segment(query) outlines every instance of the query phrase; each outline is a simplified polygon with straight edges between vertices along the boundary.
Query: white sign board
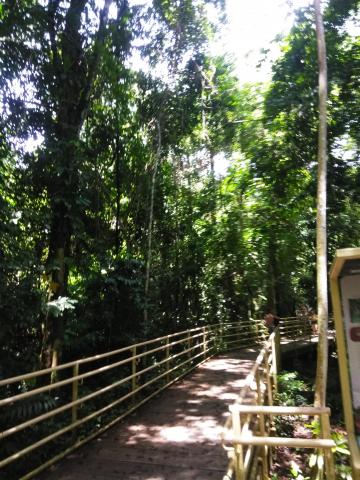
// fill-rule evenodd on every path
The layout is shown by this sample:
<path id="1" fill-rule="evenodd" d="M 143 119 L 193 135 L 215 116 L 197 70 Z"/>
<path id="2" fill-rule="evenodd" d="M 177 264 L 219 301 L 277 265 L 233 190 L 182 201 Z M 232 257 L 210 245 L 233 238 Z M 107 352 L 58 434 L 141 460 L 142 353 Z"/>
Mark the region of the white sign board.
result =
<path id="1" fill-rule="evenodd" d="M 340 279 L 344 324 L 348 355 L 351 385 L 352 391 L 353 406 L 355 417 L 355 423 L 356 433 L 360 435 L 360 275 L 348 275 Z"/>

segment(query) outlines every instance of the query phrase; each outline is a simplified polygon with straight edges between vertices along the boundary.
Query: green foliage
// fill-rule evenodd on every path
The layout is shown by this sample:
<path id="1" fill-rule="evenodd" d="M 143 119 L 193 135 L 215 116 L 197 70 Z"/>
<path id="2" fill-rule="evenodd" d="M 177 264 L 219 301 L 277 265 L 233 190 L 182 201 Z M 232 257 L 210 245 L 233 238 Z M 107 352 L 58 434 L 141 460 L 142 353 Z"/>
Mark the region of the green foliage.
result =
<path id="1" fill-rule="evenodd" d="M 304 476 L 302 470 L 298 464 L 293 460 L 291 462 L 291 466 L 290 470 L 291 478 L 299 480 L 310 480 L 310 477 L 306 476 Z"/>
<path id="2" fill-rule="evenodd" d="M 299 10 L 293 30 L 282 43 L 282 55 L 273 65 L 273 80 L 267 85 L 239 85 L 228 56 L 211 57 L 206 46 L 220 25 L 213 25 L 205 15 L 207 7 L 217 8 L 221 19 L 223 0 L 177 1 L 154 0 L 151 6 L 130 6 L 126 0 L 112 0 L 111 16 L 100 25 L 100 6 L 95 2 L 23 1 L 4 1 L 0 7 L 1 130 L 0 137 L 0 306 L 1 328 L 0 374 L 2 378 L 50 365 L 55 344 L 62 362 L 196 325 L 258 317 L 268 305 L 281 315 L 292 314 L 300 303 L 313 306 L 315 261 L 314 234 L 315 209 L 317 92 L 315 35 L 311 8 Z M 345 29 L 357 8 L 356 1 L 330 1 L 325 12 L 329 70 L 329 252 L 357 244 L 360 232 L 359 219 L 359 41 Z M 311 392 L 296 374 L 286 373 L 279 377 L 279 403 L 293 406 L 308 403 Z M 216 164 L 225 159 L 231 164 L 226 176 L 216 175 Z M 146 66 L 136 72 L 131 54 L 138 50 Z M 145 276 L 149 257 L 149 291 L 145 296 Z M 291 418 L 282 428 L 290 433 L 293 425 Z M 40 405 L 28 405 L 29 411 L 40 411 Z M 153 222 L 149 227 L 152 195 Z"/>
<path id="3" fill-rule="evenodd" d="M 49 411 L 57 407 L 57 402 L 54 398 L 46 394 L 42 394 L 35 397 L 30 398 L 20 404 L 16 404 L 3 415 L 1 421 L 1 426 L 2 430 L 26 421 Z"/>
<path id="4" fill-rule="evenodd" d="M 278 392 L 275 396 L 274 400 L 275 404 L 289 406 L 300 406 L 309 404 L 309 394 L 311 390 L 307 384 L 299 377 L 299 373 L 294 371 L 292 372 L 288 372 L 284 371 L 278 375 L 277 379 L 278 383 Z M 281 417 L 275 418 L 275 426 L 278 435 L 286 437 L 293 436 L 297 418 L 292 416 L 288 416 L 286 417 Z"/>
<path id="5" fill-rule="evenodd" d="M 296 406 L 305 405 L 309 403 L 309 394 L 311 394 L 311 390 L 309 386 L 300 378 L 298 372 L 282 372 L 278 377 L 278 385 L 279 393 L 277 394 L 276 401 L 279 405 Z"/>
<path id="6" fill-rule="evenodd" d="M 336 445 L 333 451 L 335 458 L 335 466 L 337 478 L 349 480 L 352 478 L 351 473 L 351 468 L 349 464 L 349 460 L 350 452 L 348 448 L 348 443 L 343 433 L 336 430 L 331 432 L 331 437 L 334 441 Z M 309 458 L 309 464 L 310 468 L 319 467 L 319 469 L 322 465 L 323 459 L 321 454 L 312 453 Z M 320 425 L 318 420 L 315 420 L 308 424 L 305 425 L 312 433 L 314 437 L 319 437 L 320 433 Z"/>
<path id="7" fill-rule="evenodd" d="M 77 302 L 76 300 L 68 298 L 69 297 L 61 297 L 61 296 L 54 300 L 49 302 L 48 301 L 46 305 L 47 309 L 47 312 L 51 314 L 56 317 L 60 316 L 61 315 L 67 310 L 71 310 L 75 309 L 75 305 Z"/>

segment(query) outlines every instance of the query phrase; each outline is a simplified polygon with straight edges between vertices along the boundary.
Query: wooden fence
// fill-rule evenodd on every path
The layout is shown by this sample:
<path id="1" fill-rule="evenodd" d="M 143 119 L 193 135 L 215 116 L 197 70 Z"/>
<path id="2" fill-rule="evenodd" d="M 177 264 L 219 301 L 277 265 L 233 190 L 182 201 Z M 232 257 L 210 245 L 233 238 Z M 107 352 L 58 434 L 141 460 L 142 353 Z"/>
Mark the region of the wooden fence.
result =
<path id="1" fill-rule="evenodd" d="M 272 448 L 278 446 L 286 446 L 290 448 L 311 448 L 316 450 L 325 458 L 325 471 L 327 480 L 335 480 L 335 473 L 332 449 L 336 446 L 330 435 L 330 408 L 298 407 L 273 406 L 273 394 L 277 392 L 276 376 L 278 372 L 278 354 L 280 333 L 288 338 L 311 338 L 312 333 L 301 319 L 283 319 L 264 345 L 255 362 L 235 403 L 229 407 L 229 415 L 225 424 L 222 437 L 224 449 L 228 452 L 229 462 L 228 468 L 223 480 L 250 480 L 255 479 L 268 480 L 272 457 Z M 320 419 L 320 438 L 306 439 L 277 437 L 269 435 L 273 432 L 273 420 L 275 416 L 290 416 L 306 417 L 307 423 L 309 417 L 315 417 Z"/>
<path id="2" fill-rule="evenodd" d="M 0 381 L 0 437 L 1 443 L 0 478 L 4 480 L 26 480 L 33 477 L 82 445 L 96 437 L 134 411 L 150 399 L 215 354 L 229 350 L 263 345 L 268 335 L 262 319 L 233 323 L 223 323 L 198 327 L 138 343 L 112 351 L 72 361 L 55 367 L 28 373 Z M 258 441 L 255 437 L 251 440 L 242 461 L 244 436 L 251 423 L 251 416 L 257 415 L 259 427 L 263 440 L 267 434 L 268 418 L 279 413 L 243 412 L 242 400 L 251 390 L 256 406 L 272 405 L 272 393 L 276 386 L 276 377 L 279 359 L 279 335 L 274 333 L 270 337 L 261 351 L 236 405 L 232 407 L 231 414 L 225 428 L 226 438 L 231 437 L 231 446 L 227 447 L 228 441 L 224 439 L 225 448 L 229 448 L 232 457 L 230 469 L 235 468 L 237 479 L 248 478 L 243 476 Z M 278 330 L 285 339 L 311 338 L 311 328 L 301 319 L 290 318 L 281 320 Z M 262 461 L 266 465 L 265 455 Z"/>
<path id="3" fill-rule="evenodd" d="M 216 353 L 232 349 L 237 349 L 261 344 L 267 334 L 260 319 L 232 324 L 226 323 L 199 327 L 135 344 L 109 352 L 77 360 L 51 368 L 28 373 L 0 381 L 0 419 L 2 452 L 6 452 L 0 459 L 0 476 L 3 480 L 18 478 L 28 480 L 80 446 L 99 435 Z"/>

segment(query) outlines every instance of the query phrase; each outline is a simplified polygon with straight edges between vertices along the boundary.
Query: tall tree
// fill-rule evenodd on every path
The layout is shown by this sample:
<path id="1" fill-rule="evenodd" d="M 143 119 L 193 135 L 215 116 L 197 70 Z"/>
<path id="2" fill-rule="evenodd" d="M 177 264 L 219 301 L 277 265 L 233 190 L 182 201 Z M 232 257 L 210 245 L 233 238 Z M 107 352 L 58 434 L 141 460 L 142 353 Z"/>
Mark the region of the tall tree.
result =
<path id="1" fill-rule="evenodd" d="M 328 355 L 328 341 L 327 337 L 328 323 L 328 296 L 327 273 L 327 224 L 326 219 L 327 197 L 327 67 L 325 34 L 320 0 L 314 0 L 317 45 L 319 76 L 318 86 L 319 104 L 318 151 L 317 207 L 316 235 L 317 295 L 317 309 L 319 334 L 317 364 L 315 398 L 315 405 L 320 406 L 325 406 L 326 402 L 326 394 Z"/>

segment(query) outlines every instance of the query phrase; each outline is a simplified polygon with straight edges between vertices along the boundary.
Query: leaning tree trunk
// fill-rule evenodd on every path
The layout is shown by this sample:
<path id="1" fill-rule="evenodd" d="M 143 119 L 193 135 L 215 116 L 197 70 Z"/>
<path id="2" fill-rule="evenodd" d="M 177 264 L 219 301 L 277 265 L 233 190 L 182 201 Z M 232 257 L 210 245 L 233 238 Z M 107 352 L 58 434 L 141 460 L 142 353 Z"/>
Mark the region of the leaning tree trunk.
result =
<path id="1" fill-rule="evenodd" d="M 325 406 L 326 400 L 326 392 L 328 361 L 328 341 L 327 337 L 328 321 L 328 297 L 327 274 L 327 237 L 326 216 L 327 194 L 326 196 L 327 180 L 327 74 L 326 47 L 323 20 L 321 10 L 320 0 L 314 0 L 318 57 L 319 73 L 319 118 L 318 141 L 318 174 L 317 197 L 316 249 L 317 281 L 317 306 L 319 338 L 318 344 L 317 363 L 315 397 L 315 406 Z"/>

